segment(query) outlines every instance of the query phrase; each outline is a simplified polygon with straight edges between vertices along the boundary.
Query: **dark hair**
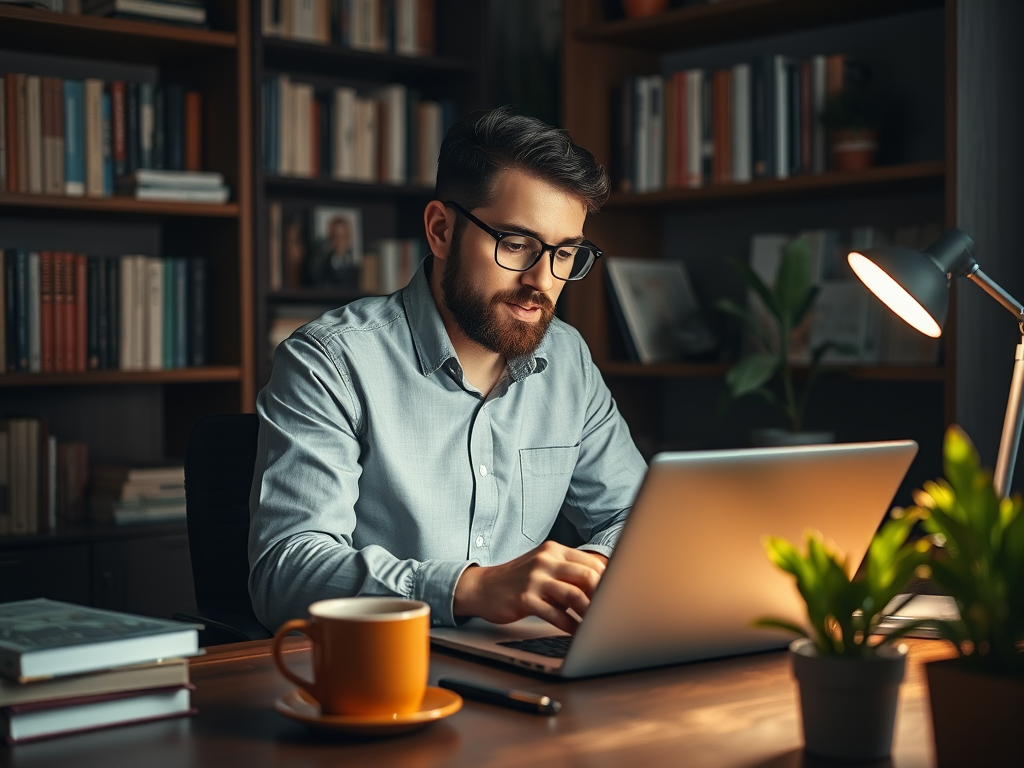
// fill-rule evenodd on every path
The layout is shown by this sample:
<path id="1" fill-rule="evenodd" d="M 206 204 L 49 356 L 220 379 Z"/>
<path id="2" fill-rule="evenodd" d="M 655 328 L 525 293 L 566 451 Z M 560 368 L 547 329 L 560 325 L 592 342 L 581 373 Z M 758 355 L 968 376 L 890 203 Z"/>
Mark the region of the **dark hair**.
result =
<path id="1" fill-rule="evenodd" d="M 508 105 L 487 111 L 476 111 L 463 116 L 449 129 L 440 148 L 435 195 L 442 202 L 454 200 L 470 210 L 493 202 L 497 174 L 504 170 L 522 170 L 581 200 L 590 212 L 596 212 L 607 199 L 610 185 L 605 170 L 588 150 L 574 143 L 567 131 L 553 127 L 536 118 L 515 114 Z"/>

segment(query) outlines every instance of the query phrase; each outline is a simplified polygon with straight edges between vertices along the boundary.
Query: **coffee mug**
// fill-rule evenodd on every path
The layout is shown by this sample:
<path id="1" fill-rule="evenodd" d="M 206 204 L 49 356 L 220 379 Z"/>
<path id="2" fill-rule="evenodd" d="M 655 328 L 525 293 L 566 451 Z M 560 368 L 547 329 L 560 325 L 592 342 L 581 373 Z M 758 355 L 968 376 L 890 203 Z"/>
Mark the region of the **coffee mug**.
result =
<path id="1" fill-rule="evenodd" d="M 323 715 L 368 716 L 400 716 L 418 711 L 426 690 L 429 662 L 429 606 L 424 602 L 399 598 L 377 597 L 351 597 L 319 601 L 309 606 L 310 619 L 288 620 L 278 629 L 273 641 L 272 652 L 277 667 L 285 677 L 309 693 L 319 704 Z M 289 670 L 281 656 L 281 643 L 290 631 L 300 631 L 312 640 L 313 680 L 305 680 Z"/>

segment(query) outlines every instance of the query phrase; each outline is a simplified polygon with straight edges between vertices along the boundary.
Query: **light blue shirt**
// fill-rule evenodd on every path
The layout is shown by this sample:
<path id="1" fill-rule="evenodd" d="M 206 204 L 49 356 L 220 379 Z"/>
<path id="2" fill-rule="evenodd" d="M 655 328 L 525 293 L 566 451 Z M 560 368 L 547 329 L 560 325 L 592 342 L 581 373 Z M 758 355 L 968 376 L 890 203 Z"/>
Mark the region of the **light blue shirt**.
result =
<path id="1" fill-rule="evenodd" d="M 363 299 L 329 312 L 296 332 L 276 350 L 272 378 L 256 401 L 260 424 L 256 469 L 250 498 L 249 587 L 256 615 L 269 629 L 300 615 L 316 600 L 351 595 L 394 595 L 427 601 L 434 626 L 454 625 L 453 598 L 456 583 L 467 566 L 502 564 L 536 547 L 547 537 L 561 508 L 587 544 L 580 547 L 609 556 L 647 468 L 578 331 L 555 318 L 535 355 L 509 360 L 506 375 L 486 397 L 465 378 L 430 291 L 422 264 L 407 288 L 387 297 Z"/>

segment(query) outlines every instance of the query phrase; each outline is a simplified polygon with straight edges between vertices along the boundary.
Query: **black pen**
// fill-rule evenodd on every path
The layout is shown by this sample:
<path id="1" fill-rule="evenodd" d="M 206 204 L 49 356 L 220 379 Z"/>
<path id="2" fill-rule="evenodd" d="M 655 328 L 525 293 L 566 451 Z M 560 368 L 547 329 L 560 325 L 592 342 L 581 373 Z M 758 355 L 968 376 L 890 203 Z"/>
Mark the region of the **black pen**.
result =
<path id="1" fill-rule="evenodd" d="M 455 692 L 464 697 L 488 703 L 520 710 L 535 714 L 550 715 L 556 714 L 561 708 L 560 703 L 545 695 L 514 689 L 501 689 L 468 682 L 449 679 L 439 679 L 438 686 Z"/>

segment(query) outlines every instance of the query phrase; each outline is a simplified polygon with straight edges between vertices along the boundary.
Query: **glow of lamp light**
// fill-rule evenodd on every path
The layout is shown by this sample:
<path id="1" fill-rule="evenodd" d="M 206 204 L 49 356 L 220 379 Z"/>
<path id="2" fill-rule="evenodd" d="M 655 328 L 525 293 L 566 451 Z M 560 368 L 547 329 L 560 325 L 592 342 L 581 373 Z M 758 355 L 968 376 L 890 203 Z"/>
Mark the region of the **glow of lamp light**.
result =
<path id="1" fill-rule="evenodd" d="M 850 252 L 847 261 L 857 276 L 871 292 L 902 319 L 917 330 L 930 337 L 937 338 L 941 335 L 941 328 L 921 304 L 891 277 L 871 260 L 857 252 Z"/>

